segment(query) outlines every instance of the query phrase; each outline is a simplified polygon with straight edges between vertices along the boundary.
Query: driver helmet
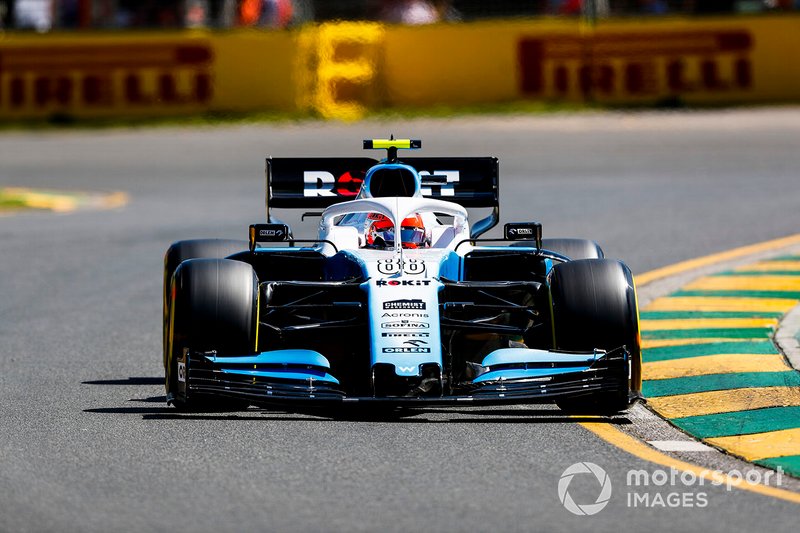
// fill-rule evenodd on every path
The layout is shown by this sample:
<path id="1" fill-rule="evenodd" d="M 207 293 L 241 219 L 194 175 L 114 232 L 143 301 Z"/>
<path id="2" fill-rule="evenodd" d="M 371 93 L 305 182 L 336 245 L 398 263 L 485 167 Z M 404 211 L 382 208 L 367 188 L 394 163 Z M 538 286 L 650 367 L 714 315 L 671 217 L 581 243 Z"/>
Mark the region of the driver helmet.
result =
<path id="1" fill-rule="evenodd" d="M 390 219 L 380 214 L 370 214 L 368 218 L 372 221 L 367 234 L 367 242 L 368 246 L 376 248 L 393 248 L 395 240 L 395 229 Z M 429 246 L 430 240 L 427 238 L 426 231 L 421 214 L 415 214 L 404 219 L 401 224 L 401 239 L 403 248 L 409 249 L 424 248 Z"/>

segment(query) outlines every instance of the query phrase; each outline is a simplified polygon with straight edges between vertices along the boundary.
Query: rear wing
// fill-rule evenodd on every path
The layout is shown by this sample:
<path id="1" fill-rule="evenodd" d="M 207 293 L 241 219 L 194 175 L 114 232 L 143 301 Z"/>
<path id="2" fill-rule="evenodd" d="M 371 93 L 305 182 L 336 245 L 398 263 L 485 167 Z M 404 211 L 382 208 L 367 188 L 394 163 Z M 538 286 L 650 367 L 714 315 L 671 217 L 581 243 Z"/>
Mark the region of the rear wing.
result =
<path id="1" fill-rule="evenodd" d="M 267 221 L 271 221 L 270 208 L 296 209 L 322 209 L 340 202 L 354 199 L 359 191 L 367 170 L 380 162 L 370 158 L 267 158 L 266 163 L 266 207 Z M 419 172 L 421 179 L 421 191 L 424 196 L 453 202 L 468 208 L 493 208 L 492 216 L 473 225 L 473 238 L 483 233 L 495 225 L 499 219 L 499 159 L 492 157 L 409 157 L 402 159 L 402 163 L 412 166 Z"/>

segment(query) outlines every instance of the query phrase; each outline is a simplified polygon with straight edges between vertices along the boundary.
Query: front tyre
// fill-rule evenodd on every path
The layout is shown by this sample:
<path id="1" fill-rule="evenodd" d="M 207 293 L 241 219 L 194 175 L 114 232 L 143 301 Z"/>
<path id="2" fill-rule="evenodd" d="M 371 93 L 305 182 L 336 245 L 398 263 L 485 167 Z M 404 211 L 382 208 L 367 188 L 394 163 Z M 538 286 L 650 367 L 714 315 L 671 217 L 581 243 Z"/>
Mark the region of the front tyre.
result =
<path id="1" fill-rule="evenodd" d="M 631 394 L 638 395 L 641 387 L 641 353 L 636 293 L 632 273 L 626 265 L 619 261 L 603 259 L 583 259 L 559 264 L 553 268 L 550 280 L 555 348 L 568 351 L 591 351 L 595 348 L 609 350 L 625 346 L 630 356 L 630 376 L 625 368 L 625 375 L 619 376 L 621 385 L 617 390 L 595 393 L 590 396 L 571 398 L 557 402 L 560 407 L 566 410 L 607 414 L 623 411 L 628 407 Z"/>
<path id="2" fill-rule="evenodd" d="M 172 294 L 169 316 L 167 342 L 166 388 L 168 401 L 181 408 L 214 407 L 207 398 L 190 395 L 185 356 L 185 350 L 205 352 L 215 350 L 221 355 L 241 355 L 253 353 L 256 349 L 258 293 L 258 281 L 252 266 L 246 263 L 225 259 L 191 259 L 181 263 L 176 270 L 171 282 Z M 230 403 L 214 401 L 215 406 L 228 408 Z"/>
<path id="3" fill-rule="evenodd" d="M 170 305 L 172 277 L 179 265 L 185 260 L 199 258 L 215 258 L 219 259 L 227 257 L 233 254 L 247 249 L 249 244 L 245 241 L 228 239 L 194 239 L 178 241 L 172 244 L 164 255 L 163 296 L 163 361 L 166 370 L 168 355 L 167 350 L 168 316 Z"/>

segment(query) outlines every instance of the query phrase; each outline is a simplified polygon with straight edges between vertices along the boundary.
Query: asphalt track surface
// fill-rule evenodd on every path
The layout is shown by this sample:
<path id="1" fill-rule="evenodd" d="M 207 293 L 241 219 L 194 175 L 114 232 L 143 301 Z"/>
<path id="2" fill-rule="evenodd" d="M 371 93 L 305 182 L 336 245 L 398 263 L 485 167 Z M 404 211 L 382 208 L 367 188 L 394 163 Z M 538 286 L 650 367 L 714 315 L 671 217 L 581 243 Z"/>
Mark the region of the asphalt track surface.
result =
<path id="1" fill-rule="evenodd" d="M 504 221 L 541 220 L 547 236 L 586 236 L 600 241 L 609 256 L 624 258 L 636 272 L 800 231 L 800 108 L 722 112 L 609 114 L 371 122 L 343 125 L 325 123 L 62 133 L 4 133 L 0 135 L 0 184 L 77 190 L 128 191 L 132 201 L 123 209 L 67 214 L 27 213 L 0 220 L 0 531 L 476 531 L 499 530 L 526 531 L 795 531 L 798 505 L 747 492 L 716 487 L 651 487 L 644 492 L 706 494 L 706 507 L 628 507 L 627 470 L 655 468 L 595 436 L 554 408 L 435 409 L 386 420 L 337 420 L 304 414 L 252 409 L 240 414 L 180 414 L 164 405 L 161 358 L 161 281 L 163 252 L 173 240 L 198 237 L 245 237 L 247 224 L 263 220 L 264 156 L 361 155 L 360 139 L 394 135 L 423 138 L 426 155 L 497 155 L 501 160 L 501 210 Z M 615 489 L 607 508 L 592 517 L 573 516 L 560 504 L 556 486 L 564 469 L 582 460 L 606 469 Z M 568 490 L 577 503 L 594 503 L 599 487 L 595 480 L 577 476 Z"/>

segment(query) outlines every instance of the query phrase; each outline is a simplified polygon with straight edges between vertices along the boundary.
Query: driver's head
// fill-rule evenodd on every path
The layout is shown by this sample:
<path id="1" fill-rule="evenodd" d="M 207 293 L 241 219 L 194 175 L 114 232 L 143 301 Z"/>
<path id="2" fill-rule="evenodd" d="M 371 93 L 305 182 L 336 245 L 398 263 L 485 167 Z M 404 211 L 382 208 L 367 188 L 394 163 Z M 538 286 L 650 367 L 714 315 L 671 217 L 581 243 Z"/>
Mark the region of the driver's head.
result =
<path id="1" fill-rule="evenodd" d="M 401 239 L 403 247 L 409 249 L 424 248 L 429 246 L 430 242 L 426 237 L 426 230 L 421 215 L 415 214 L 404 219 L 401 224 Z M 378 248 L 393 248 L 395 240 L 395 230 L 394 226 L 390 220 L 382 215 L 369 215 L 373 220 L 367 235 L 367 243 L 371 246 Z"/>

